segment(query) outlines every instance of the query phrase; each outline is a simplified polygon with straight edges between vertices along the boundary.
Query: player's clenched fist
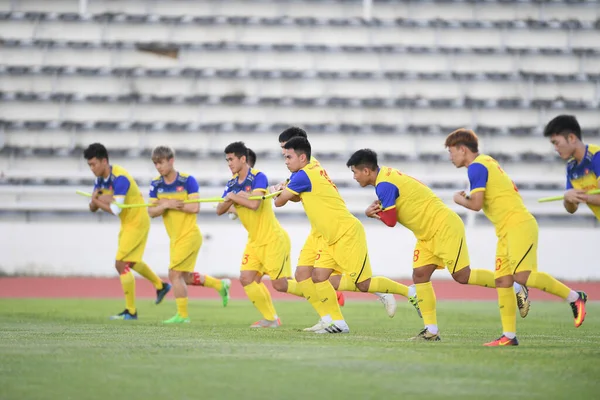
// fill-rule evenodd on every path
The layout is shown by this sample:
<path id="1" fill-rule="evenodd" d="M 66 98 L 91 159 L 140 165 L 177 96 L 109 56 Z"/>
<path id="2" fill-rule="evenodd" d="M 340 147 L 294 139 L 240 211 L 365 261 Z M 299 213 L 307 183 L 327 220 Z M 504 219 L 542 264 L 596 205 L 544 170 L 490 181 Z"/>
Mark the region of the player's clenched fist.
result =
<path id="1" fill-rule="evenodd" d="M 566 191 L 564 196 L 564 200 L 568 202 L 573 204 L 586 203 L 588 199 L 588 194 L 587 196 L 586 191 L 578 189 L 571 189 L 567 191 Z"/>
<path id="2" fill-rule="evenodd" d="M 374 200 L 369 206 L 366 210 L 365 213 L 367 217 L 372 218 L 380 219 L 380 216 L 377 214 L 382 211 L 381 204 L 382 203 L 378 200 Z"/>
<path id="3" fill-rule="evenodd" d="M 459 191 L 454 194 L 453 199 L 456 204 L 463 205 L 464 201 L 465 200 L 467 196 L 465 191 Z"/>

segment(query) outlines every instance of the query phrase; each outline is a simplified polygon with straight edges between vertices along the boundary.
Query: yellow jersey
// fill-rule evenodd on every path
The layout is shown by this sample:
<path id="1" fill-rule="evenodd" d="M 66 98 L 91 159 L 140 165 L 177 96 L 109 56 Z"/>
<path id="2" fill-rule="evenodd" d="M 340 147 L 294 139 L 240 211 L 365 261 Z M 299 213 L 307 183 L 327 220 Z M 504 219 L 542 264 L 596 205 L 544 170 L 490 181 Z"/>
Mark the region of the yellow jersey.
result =
<path id="1" fill-rule="evenodd" d="M 331 245 L 335 243 L 352 227 L 361 223 L 349 211 L 337 188 L 320 164 L 311 162 L 292 175 L 286 189 L 292 193 L 300 196 L 303 206 L 311 225 L 323 238 L 327 244 Z"/>
<path id="2" fill-rule="evenodd" d="M 489 156 L 480 153 L 475 159 L 468 168 L 468 174 L 470 185 L 470 193 L 484 191 L 484 195 L 483 210 L 485 214 L 495 227 L 498 237 L 507 229 L 534 218 L 532 214 L 526 208 L 515 184 L 500 166 L 496 160 Z"/>
<path id="3" fill-rule="evenodd" d="M 256 246 L 264 245 L 280 238 L 283 230 L 274 213 L 272 201 L 261 201 L 258 209 L 254 210 L 235 204 L 234 204 L 240 221 L 248 233 L 249 244 Z M 238 193 L 243 191 L 250 193 L 256 190 L 266 193 L 268 190 L 268 180 L 265 174 L 255 169 L 250 169 L 246 178 L 241 182 L 239 182 L 239 175 L 235 174 L 228 182 L 222 197 L 225 197 L 229 192 Z"/>
<path id="4" fill-rule="evenodd" d="M 100 194 L 105 195 L 113 195 L 114 199 L 124 198 L 124 204 L 137 204 L 144 203 L 144 199 L 136 182 L 124 168 L 118 165 L 110 165 L 110 176 L 106 180 L 102 177 L 96 178 L 94 190 L 99 190 Z M 127 209 L 122 209 L 119 215 L 121 226 L 134 229 L 149 229 L 150 223 L 150 219 L 147 212 L 144 208 L 131 208 Z"/>
<path id="5" fill-rule="evenodd" d="M 383 211 L 395 208 L 398 222 L 413 232 L 416 238 L 422 240 L 428 240 L 434 236 L 437 231 L 443 224 L 448 215 L 454 213 L 429 187 L 412 177 L 404 174 L 393 168 L 381 166 L 378 173 L 375 186 L 377 196 L 381 203 Z"/>
<path id="6" fill-rule="evenodd" d="M 570 159 L 567 164 L 567 180 L 566 189 L 568 190 L 573 188 L 588 191 L 594 190 L 599 188 L 598 180 L 600 177 L 600 146 L 590 144 L 586 146 L 586 154 L 579 165 L 575 159 Z M 600 220 L 600 206 L 587 204 L 598 220 Z"/>
<path id="7" fill-rule="evenodd" d="M 312 235 L 319 238 L 322 236 L 311 223 L 311 228 L 310 235 Z M 311 156 L 311 159 L 309 164 L 320 166 L 320 162 L 314 157 Z"/>
<path id="8" fill-rule="evenodd" d="M 161 199 L 175 199 L 184 201 L 193 198 L 197 198 L 199 193 L 199 187 L 196 179 L 188 174 L 178 172 L 175 180 L 171 183 L 167 184 L 162 176 L 158 176 L 152 180 L 149 195 L 151 202 L 155 202 Z M 197 215 L 177 210 L 168 209 L 163 214 L 163 221 L 168 234 L 172 242 L 189 235 L 200 234 L 197 222 Z"/>

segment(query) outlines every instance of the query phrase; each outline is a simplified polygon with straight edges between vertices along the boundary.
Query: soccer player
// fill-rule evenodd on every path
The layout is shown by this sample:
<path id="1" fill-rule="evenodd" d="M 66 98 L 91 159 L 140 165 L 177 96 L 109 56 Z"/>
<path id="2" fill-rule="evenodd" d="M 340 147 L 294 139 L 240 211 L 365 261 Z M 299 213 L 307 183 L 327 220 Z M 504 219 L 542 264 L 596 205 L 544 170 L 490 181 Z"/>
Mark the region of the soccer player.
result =
<path id="1" fill-rule="evenodd" d="M 495 227 L 498 240 L 496 255 L 495 280 L 497 291 L 503 332 L 501 337 L 483 345 L 488 346 L 518 346 L 516 335 L 516 301 L 512 293 L 513 282 L 542 290 L 562 298 L 571 303 L 576 328 L 582 324 L 586 315 L 585 304 L 588 296 L 583 292 L 576 292 L 546 273 L 537 271 L 538 224 L 536 220 L 525 206 L 516 186 L 506 173 L 492 157 L 479 153 L 477 136 L 472 130 L 458 129 L 447 136 L 445 144 L 449 151 L 451 162 L 458 168 L 467 167 L 470 184 L 470 193 L 468 197 L 465 192 L 457 192 L 454 196 L 454 201 L 465 208 L 475 211 L 482 210 Z"/>
<path id="2" fill-rule="evenodd" d="M 302 287 L 309 285 L 315 285 L 311 278 L 316 260 L 320 257 L 319 252 L 320 244 L 322 235 L 316 230 L 314 226 L 311 226 L 311 230 L 300 253 L 295 274 L 295 278 Z M 307 138 L 307 133 L 302 129 L 298 127 L 290 127 L 282 132 L 279 136 L 279 142 L 282 150 L 282 154 L 285 155 L 285 151 L 284 146 L 286 142 L 295 137 Z M 314 326 L 303 329 L 306 331 L 316 331 L 327 327 L 321 318 L 326 315 L 317 296 L 306 297 L 319 315 L 320 319 Z M 393 317 L 395 315 L 397 304 L 393 294 L 379 293 L 374 293 L 383 304 L 389 317 Z M 330 280 L 334 288 L 338 289 L 342 279 L 340 271 L 334 271 L 331 276 Z M 409 295 L 408 299 L 415 308 L 419 311 L 416 297 L 409 290 Z M 343 306 L 345 302 L 343 292 L 337 292 L 338 305 Z M 282 190 L 288 182 L 284 182 L 273 188 L 273 190 Z M 312 155 L 309 163 L 319 165 L 319 161 Z M 304 289 L 304 293 L 313 293 L 312 289 Z M 355 286 L 351 284 L 351 290 L 355 290 Z"/>
<path id="3" fill-rule="evenodd" d="M 598 179 L 600 179 L 600 146 L 590 144 L 586 145 L 582 140 L 581 128 L 575 116 L 565 115 L 559 115 L 547 124 L 544 131 L 544 136 L 549 138 L 559 156 L 564 160 L 567 160 L 567 168 L 566 191 L 564 197 L 564 206 L 567 211 L 572 214 L 576 212 L 580 204 L 586 204 L 600 221 L 600 194 L 590 195 L 585 193 L 599 188 Z"/>
<path id="4" fill-rule="evenodd" d="M 264 318 L 251 325 L 251 328 L 275 328 L 281 325 L 269 292 L 263 282 L 257 282 L 260 275 L 268 274 L 272 281 L 272 285 L 275 290 L 303 297 L 302 293 L 296 281 L 291 278 L 291 265 L 290 260 L 291 242 L 287 233 L 280 225 L 276 218 L 270 201 L 250 200 L 249 196 L 263 196 L 268 190 L 268 180 L 265 174 L 255 169 L 250 168 L 247 162 L 248 149 L 243 142 L 235 142 L 228 145 L 224 151 L 227 162 L 234 177 L 228 182 L 222 197 L 226 200 L 217 206 L 217 215 L 225 214 L 233 204 L 240 220 L 248 233 L 248 239 L 241 264 L 240 281 L 248 297 Z"/>
<path id="5" fill-rule="evenodd" d="M 144 199 L 135 181 L 123 167 L 109 164 L 109 157 L 106 147 L 99 143 L 93 143 L 86 148 L 83 155 L 96 178 L 93 193 L 89 207 L 92 212 L 100 210 L 119 217 L 121 222 L 121 227 L 118 238 L 118 248 L 116 256 L 115 267 L 119 274 L 126 301 L 126 309 L 119 314 L 111 317 L 111 319 L 128 320 L 137 320 L 138 316 L 135 301 L 135 279 L 131 270 L 135 271 L 154 284 L 157 295 L 155 303 L 159 305 L 171 288 L 171 285 L 161 280 L 142 259 L 145 248 L 150 227 L 150 219 L 146 211 L 141 208 L 120 209 L 117 204 L 128 204 L 143 203 Z"/>
<path id="6" fill-rule="evenodd" d="M 200 203 L 183 203 L 186 200 L 199 198 L 199 185 L 193 176 L 177 171 L 174 167 L 175 155 L 173 150 L 166 146 L 158 146 L 153 150 L 152 160 L 160 176 L 152 180 L 149 197 L 153 206 L 148 207 L 148 213 L 153 218 L 161 216 L 170 239 L 170 254 L 169 277 L 172 284 L 177 306 L 177 314 L 164 322 L 168 324 L 181 323 L 189 323 L 187 285 L 203 286 L 215 289 L 221 295 L 223 306 L 227 306 L 229 298 L 230 279 L 219 280 L 193 271 L 195 266 L 202 242 L 202 237 L 197 224 L 196 216 L 200 208 Z"/>
<path id="7" fill-rule="evenodd" d="M 494 277 L 492 271 L 477 269 L 471 269 L 466 241 L 464 224 L 460 217 L 443 203 L 441 199 L 427 186 L 414 178 L 393 168 L 378 165 L 377 153 L 369 149 L 355 151 L 346 164 L 352 171 L 355 179 L 362 187 L 374 185 L 378 199 L 371 204 L 365 212 L 368 217 L 377 219 L 392 228 L 398 223 L 411 230 L 418 240 L 413 253 L 413 280 L 415 284 L 425 327 L 414 339 L 420 339 L 439 342 L 440 338 L 437 322 L 435 293 L 431 281 L 431 276 L 436 269 L 447 268 L 456 282 L 487 287 L 494 287 Z M 526 290 L 519 285 L 515 288 L 521 297 L 519 303 L 524 310 L 524 317 L 530 308 Z"/>
<path id="8" fill-rule="evenodd" d="M 349 329 L 336 300 L 335 290 L 329 279 L 333 271 L 342 271 L 340 290 L 353 290 L 357 288 L 363 292 L 372 292 L 393 293 L 408 296 L 408 287 L 384 277 L 373 277 L 369 260 L 365 230 L 360 221 L 349 212 L 335 185 L 328 176 L 322 166 L 311 162 L 311 146 L 308 140 L 302 137 L 294 137 L 284 144 L 286 164 L 292 175 L 289 183 L 284 191 L 275 198 L 275 206 L 282 207 L 289 201 L 301 201 L 311 225 L 322 236 L 320 246 L 321 251 L 312 271 L 312 279 L 316 293 L 324 310 L 322 320 L 326 326 L 315 333 L 348 333 Z"/>

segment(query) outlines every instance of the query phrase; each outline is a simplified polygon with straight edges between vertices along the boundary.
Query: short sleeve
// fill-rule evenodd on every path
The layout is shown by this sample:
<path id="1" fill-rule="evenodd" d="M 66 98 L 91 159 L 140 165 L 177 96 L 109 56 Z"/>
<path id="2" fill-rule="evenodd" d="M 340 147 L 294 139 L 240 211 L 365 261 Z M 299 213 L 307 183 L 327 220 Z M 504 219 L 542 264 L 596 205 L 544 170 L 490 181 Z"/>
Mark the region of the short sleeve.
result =
<path id="1" fill-rule="evenodd" d="M 222 198 L 225 198 L 227 194 L 233 190 L 233 185 L 230 185 L 231 180 L 226 186 L 224 191 L 222 195 Z"/>
<path id="2" fill-rule="evenodd" d="M 600 151 L 596 153 L 592 159 L 592 163 L 591 161 L 592 167 L 592 169 L 595 174 L 597 178 L 600 178 Z"/>
<path id="3" fill-rule="evenodd" d="M 268 186 L 268 181 L 267 177 L 264 173 L 260 172 L 255 176 L 252 187 L 253 190 L 261 189 L 266 191 Z"/>
<path id="4" fill-rule="evenodd" d="M 392 208 L 396 206 L 396 201 L 400 195 L 399 190 L 397 186 L 389 182 L 382 182 L 376 185 L 376 192 L 377 196 L 381 203 L 382 209 L 385 211 Z"/>
<path id="5" fill-rule="evenodd" d="M 304 192 L 310 192 L 312 189 L 312 185 L 310 180 L 305 171 L 301 170 L 291 176 L 290 181 L 287 186 L 288 190 L 297 195 Z"/>
<path id="6" fill-rule="evenodd" d="M 151 182 L 149 193 L 149 198 L 153 199 L 157 199 L 158 198 L 157 194 L 157 190 L 158 182 L 153 182 L 155 181 Z"/>
<path id="7" fill-rule="evenodd" d="M 193 194 L 197 194 L 199 191 L 199 186 L 196 179 L 192 176 L 188 176 L 185 187 L 188 194 L 188 195 Z"/>
<path id="8" fill-rule="evenodd" d="M 472 163 L 468 168 L 468 174 L 470 185 L 471 193 L 479 191 L 485 191 L 486 186 L 488 179 L 488 172 L 487 168 L 483 165 L 479 163 Z"/>
<path id="9" fill-rule="evenodd" d="M 114 196 L 125 196 L 127 193 L 130 187 L 130 183 L 128 179 L 124 176 L 117 176 L 113 182 L 113 190 Z"/>

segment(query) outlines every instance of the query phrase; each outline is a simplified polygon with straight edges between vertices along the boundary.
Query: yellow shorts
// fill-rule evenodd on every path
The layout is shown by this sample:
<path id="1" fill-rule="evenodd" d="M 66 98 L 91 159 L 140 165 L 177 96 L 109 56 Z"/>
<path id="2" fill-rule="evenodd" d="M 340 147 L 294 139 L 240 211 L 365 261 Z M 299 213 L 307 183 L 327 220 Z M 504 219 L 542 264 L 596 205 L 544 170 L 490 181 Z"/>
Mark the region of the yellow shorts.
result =
<path id="1" fill-rule="evenodd" d="M 177 271 L 190 272 L 194 271 L 197 259 L 202 243 L 202 237 L 199 232 L 196 234 L 192 234 L 186 237 L 178 239 L 177 241 L 171 243 L 170 250 L 170 263 L 169 268 Z"/>
<path id="2" fill-rule="evenodd" d="M 314 267 L 316 262 L 320 259 L 323 250 L 322 250 L 325 246 L 321 236 L 311 231 L 300 253 L 298 260 L 297 266 L 301 266 L 305 267 L 307 266 Z M 334 265 L 329 269 L 334 269 L 333 275 L 341 275 L 338 265 Z"/>
<path id="3" fill-rule="evenodd" d="M 319 249 L 322 247 L 321 240 L 322 242 L 321 236 L 311 231 L 311 232 L 307 238 L 303 247 L 300 252 L 297 264 L 299 266 L 308 266 L 313 267 L 315 264 Z"/>
<path id="4" fill-rule="evenodd" d="M 118 248 L 115 260 L 137 263 L 142 261 L 149 233 L 149 225 L 147 229 L 122 227 L 119 233 L 118 240 Z"/>
<path id="5" fill-rule="evenodd" d="M 275 240 L 268 244 L 256 247 L 249 243 L 246 246 L 241 265 L 241 271 L 255 271 L 261 274 L 268 274 L 272 281 L 281 278 L 291 278 L 291 262 L 290 258 L 291 246 L 291 242 L 287 232 L 283 231 L 278 240 Z"/>
<path id="6" fill-rule="evenodd" d="M 372 271 L 368 254 L 366 235 L 363 225 L 359 221 L 350 229 L 334 244 L 326 246 L 320 252 L 315 264 L 315 268 L 333 269 L 335 271 L 339 271 L 344 275 L 349 276 L 356 283 L 362 282 L 372 277 Z"/>
<path id="7" fill-rule="evenodd" d="M 518 272 L 527 271 L 537 271 L 538 225 L 536 219 L 531 219 L 511 228 L 505 229 L 505 231 L 498 239 L 496 254 L 495 278 L 512 275 Z"/>
<path id="8" fill-rule="evenodd" d="M 470 265 L 469 255 L 468 251 L 464 224 L 458 215 L 452 213 L 445 222 L 444 226 L 439 229 L 431 239 L 427 240 L 418 240 L 413 255 L 413 268 L 418 268 L 427 265 L 436 265 L 438 269 L 447 268 L 451 275 Z"/>

